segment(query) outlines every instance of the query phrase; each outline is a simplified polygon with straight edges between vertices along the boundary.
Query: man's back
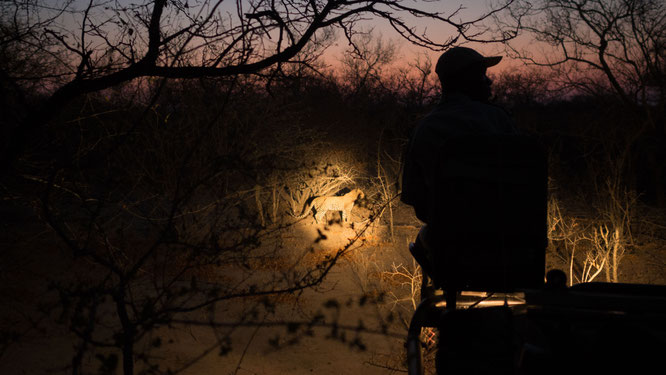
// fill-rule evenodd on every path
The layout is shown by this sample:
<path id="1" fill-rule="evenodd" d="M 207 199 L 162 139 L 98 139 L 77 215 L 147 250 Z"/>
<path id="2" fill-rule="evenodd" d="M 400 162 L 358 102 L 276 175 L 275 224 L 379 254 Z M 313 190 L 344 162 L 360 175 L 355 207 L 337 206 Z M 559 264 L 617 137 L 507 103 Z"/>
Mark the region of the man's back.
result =
<path id="1" fill-rule="evenodd" d="M 437 160 L 443 144 L 449 139 L 462 136 L 487 135 L 516 134 L 513 122 L 507 113 L 499 107 L 479 101 L 473 100 L 462 94 L 453 94 L 444 98 L 431 113 L 424 118 L 414 130 L 408 146 L 403 176 L 402 201 L 414 207 L 417 217 L 424 222 L 429 223 L 427 210 L 428 203 L 426 199 L 435 187 L 433 176 L 437 168 Z"/>

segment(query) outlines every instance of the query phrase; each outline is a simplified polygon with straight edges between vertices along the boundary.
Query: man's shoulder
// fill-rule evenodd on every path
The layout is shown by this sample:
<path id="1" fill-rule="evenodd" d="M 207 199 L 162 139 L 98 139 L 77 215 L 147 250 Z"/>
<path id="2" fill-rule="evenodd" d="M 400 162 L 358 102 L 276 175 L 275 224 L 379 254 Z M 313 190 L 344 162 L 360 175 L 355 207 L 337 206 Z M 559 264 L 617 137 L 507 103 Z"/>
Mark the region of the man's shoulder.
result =
<path id="1" fill-rule="evenodd" d="M 452 119 L 472 117 L 491 117 L 509 121 L 512 117 L 511 113 L 503 107 L 497 104 L 472 100 L 456 100 L 454 101 L 443 101 L 436 106 L 431 112 L 422 119 L 421 123 L 439 123 L 448 118 Z"/>
<path id="2" fill-rule="evenodd" d="M 435 134 L 444 133 L 449 135 L 464 134 L 499 133 L 511 133 L 515 132 L 515 125 L 512 117 L 509 112 L 500 106 L 495 104 L 467 99 L 468 100 L 456 98 L 452 100 L 444 100 L 437 105 L 432 111 L 421 120 L 417 128 L 421 128 L 419 132 L 421 137 L 427 137 Z"/>
<path id="3" fill-rule="evenodd" d="M 495 103 L 487 102 L 475 101 L 471 100 L 466 104 L 481 112 L 486 113 L 490 113 L 495 114 L 500 116 L 511 117 L 510 113 L 507 109 L 500 105 Z"/>
<path id="4" fill-rule="evenodd" d="M 505 107 L 499 104 L 495 103 L 486 103 L 486 106 L 490 107 L 495 112 L 507 117 L 511 118 L 514 116 L 513 115 L 510 110 L 509 110 Z"/>
<path id="5" fill-rule="evenodd" d="M 458 113 L 462 111 L 467 111 L 472 110 L 476 112 L 487 113 L 498 113 L 506 116 L 510 116 L 510 113 L 503 107 L 495 103 L 473 100 L 461 95 L 462 96 L 456 96 L 452 98 L 444 98 L 430 113 L 427 117 L 430 116 L 445 115 Z"/>

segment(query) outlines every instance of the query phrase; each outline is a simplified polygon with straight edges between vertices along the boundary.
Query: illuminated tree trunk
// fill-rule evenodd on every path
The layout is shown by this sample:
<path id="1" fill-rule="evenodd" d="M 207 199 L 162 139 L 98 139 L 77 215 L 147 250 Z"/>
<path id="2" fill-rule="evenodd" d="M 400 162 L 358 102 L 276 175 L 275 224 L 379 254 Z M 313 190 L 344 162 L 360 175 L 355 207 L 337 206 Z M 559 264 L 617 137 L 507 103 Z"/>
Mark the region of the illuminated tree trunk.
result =
<path id="1" fill-rule="evenodd" d="M 275 182 L 272 187 L 272 208 L 271 219 L 273 223 L 277 223 L 277 216 L 279 205 L 279 196 L 277 190 L 277 185 Z"/>
<path id="2" fill-rule="evenodd" d="M 619 264 L 623 251 L 622 246 L 620 242 L 622 236 L 620 232 L 620 229 L 616 227 L 614 232 L 612 258 L 612 282 L 618 282 L 618 272 Z"/>

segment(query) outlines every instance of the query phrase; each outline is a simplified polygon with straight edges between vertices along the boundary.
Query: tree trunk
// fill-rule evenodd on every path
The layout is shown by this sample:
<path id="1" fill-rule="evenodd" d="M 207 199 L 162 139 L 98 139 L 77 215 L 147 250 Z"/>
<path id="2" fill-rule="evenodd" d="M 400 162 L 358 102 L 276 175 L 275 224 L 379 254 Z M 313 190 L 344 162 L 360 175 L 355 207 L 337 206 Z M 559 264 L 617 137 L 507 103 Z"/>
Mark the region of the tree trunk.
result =
<path id="1" fill-rule="evenodd" d="M 613 252 L 612 257 L 613 255 L 612 268 L 612 281 L 616 283 L 618 282 L 618 273 L 619 263 L 621 255 L 620 253 L 621 249 L 621 244 L 620 242 L 621 236 L 619 228 L 615 228 L 613 242 Z"/>
<path id="2" fill-rule="evenodd" d="M 135 332 L 135 327 L 129 317 L 124 299 L 124 295 L 122 291 L 115 296 L 114 297 L 118 315 L 122 328 L 122 340 L 121 345 L 122 357 L 123 375 L 134 375 L 134 369 L 133 348 Z"/>

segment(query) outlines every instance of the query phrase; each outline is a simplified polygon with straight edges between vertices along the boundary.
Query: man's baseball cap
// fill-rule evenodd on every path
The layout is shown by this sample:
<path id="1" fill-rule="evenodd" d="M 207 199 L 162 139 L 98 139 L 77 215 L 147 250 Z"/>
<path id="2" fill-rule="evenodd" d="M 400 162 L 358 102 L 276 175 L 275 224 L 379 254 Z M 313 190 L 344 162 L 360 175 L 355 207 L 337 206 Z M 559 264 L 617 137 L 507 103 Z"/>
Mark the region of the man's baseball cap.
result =
<path id="1" fill-rule="evenodd" d="M 499 63 L 502 58 L 502 56 L 485 57 L 473 49 L 465 47 L 453 47 L 442 54 L 437 62 L 435 70 L 439 77 L 450 77 L 454 76 L 469 66 L 480 64 L 481 66 L 490 67 Z"/>

